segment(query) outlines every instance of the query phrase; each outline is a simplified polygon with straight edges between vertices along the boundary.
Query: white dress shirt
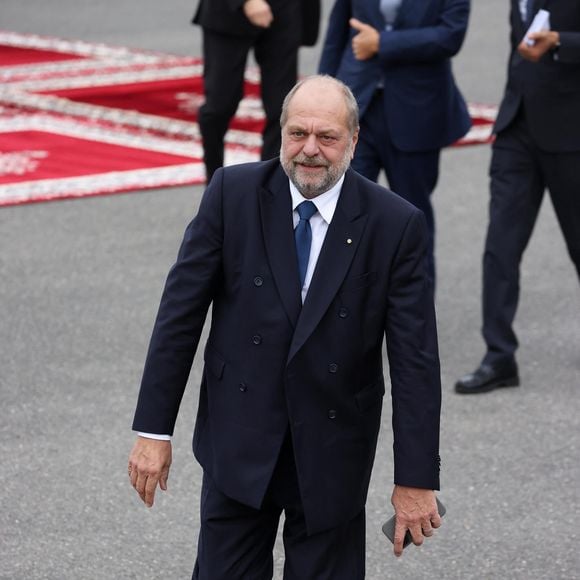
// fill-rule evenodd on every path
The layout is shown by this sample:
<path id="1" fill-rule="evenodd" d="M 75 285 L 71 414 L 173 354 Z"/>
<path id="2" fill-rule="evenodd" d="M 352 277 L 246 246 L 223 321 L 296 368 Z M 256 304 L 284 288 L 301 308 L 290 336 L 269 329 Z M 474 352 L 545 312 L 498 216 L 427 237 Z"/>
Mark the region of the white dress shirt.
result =
<path id="1" fill-rule="evenodd" d="M 400 7 L 403 0 L 380 0 L 380 9 L 383 16 L 385 20 L 386 26 L 385 25 L 386 30 L 392 30 Z"/>
<path id="2" fill-rule="evenodd" d="M 328 228 L 334 214 L 340 192 L 344 179 L 344 174 L 339 181 L 328 191 L 310 200 L 316 205 L 317 211 L 309 220 L 312 234 L 312 239 L 309 260 L 304 283 L 301 291 L 302 303 L 305 300 Z M 294 227 L 295 229 L 300 219 L 296 209 L 298 205 L 307 199 L 302 196 L 292 182 L 290 182 L 290 190 L 292 198 L 292 203 Z"/>
<path id="3" fill-rule="evenodd" d="M 523 22 L 526 23 L 528 19 L 528 15 L 527 13 L 529 0 L 519 0 L 519 8 L 521 16 Z"/>
<path id="4" fill-rule="evenodd" d="M 302 302 L 304 302 L 328 228 L 334 214 L 344 179 L 344 174 L 335 185 L 328 191 L 310 200 L 315 204 L 317 211 L 310 219 L 312 238 L 309 260 L 304 284 L 301 292 L 302 298 Z M 292 198 L 292 203 L 294 227 L 296 227 L 300 219 L 296 209 L 298 205 L 307 199 L 302 196 L 290 180 L 290 191 Z M 147 438 L 159 440 L 171 440 L 171 436 L 163 434 L 154 434 L 142 432 L 138 432 L 137 435 Z"/>

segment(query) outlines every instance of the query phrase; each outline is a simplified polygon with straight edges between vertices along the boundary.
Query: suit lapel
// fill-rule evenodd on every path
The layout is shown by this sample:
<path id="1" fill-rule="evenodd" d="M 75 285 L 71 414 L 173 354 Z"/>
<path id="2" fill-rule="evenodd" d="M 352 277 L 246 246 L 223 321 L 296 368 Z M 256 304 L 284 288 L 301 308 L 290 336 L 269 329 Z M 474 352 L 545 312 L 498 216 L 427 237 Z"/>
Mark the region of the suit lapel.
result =
<path id="1" fill-rule="evenodd" d="M 510 21 L 513 25 L 518 45 L 523 36 L 527 29 L 526 24 L 522 18 L 520 7 L 519 0 L 512 0 L 512 13 L 515 13 L 515 19 L 512 15 Z M 514 58 L 519 59 L 523 58 L 516 52 L 514 52 Z"/>
<path id="2" fill-rule="evenodd" d="M 419 8 L 413 0 L 402 0 L 401 4 L 397 13 L 397 16 L 394 23 L 394 28 L 397 29 L 402 27 L 401 25 L 405 23 L 414 9 L 415 11 Z"/>
<path id="3" fill-rule="evenodd" d="M 360 241 L 367 219 L 366 214 L 361 214 L 359 193 L 353 172 L 349 170 L 346 174 L 345 179 L 334 215 L 326 235 L 317 263 L 305 302 L 303 306 L 297 323 L 289 353 L 288 363 L 312 333 L 324 315 L 335 296 L 347 273 Z"/>
<path id="4" fill-rule="evenodd" d="M 523 24 L 526 32 L 533 19 L 539 10 L 543 8 L 546 4 L 548 0 L 530 0 L 527 7 L 528 7 L 529 12 L 527 15 L 527 21 Z"/>
<path id="5" fill-rule="evenodd" d="M 547 3 L 547 0 L 529 0 L 527 6 L 527 21 L 522 19 L 519 0 L 512 0 L 512 10 L 516 11 L 518 17 L 514 20 L 512 19 L 516 28 L 516 36 L 518 39 L 518 43 L 523 38 L 529 27 L 534 17 L 540 9 L 544 8 Z M 515 58 L 518 62 L 522 62 L 522 58 L 516 51 Z"/>
<path id="6" fill-rule="evenodd" d="M 370 23 L 378 27 L 382 30 L 385 26 L 385 20 L 382 12 L 380 8 L 380 2 L 378 1 L 375 3 L 372 2 L 368 4 L 368 9 L 370 12 Z"/>
<path id="7" fill-rule="evenodd" d="M 295 326 L 301 307 L 301 303 L 298 270 L 293 233 L 292 206 L 287 177 L 279 165 L 270 180 L 265 187 L 261 189 L 259 197 L 262 227 L 266 252 L 277 289 L 291 324 Z"/>

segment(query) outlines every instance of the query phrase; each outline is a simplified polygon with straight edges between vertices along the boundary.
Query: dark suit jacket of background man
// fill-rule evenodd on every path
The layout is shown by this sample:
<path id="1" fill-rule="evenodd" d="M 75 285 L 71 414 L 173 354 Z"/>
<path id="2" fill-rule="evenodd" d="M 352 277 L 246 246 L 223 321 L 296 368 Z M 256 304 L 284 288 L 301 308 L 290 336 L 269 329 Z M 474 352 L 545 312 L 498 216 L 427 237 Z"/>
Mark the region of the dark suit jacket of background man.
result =
<path id="1" fill-rule="evenodd" d="M 244 15 L 242 11 L 243 0 L 200 0 L 193 19 L 194 23 L 218 32 L 230 35 L 245 36 L 255 36 L 261 32 L 260 28 L 251 24 Z M 320 18 L 320 0 L 300 0 L 300 7 L 302 11 L 302 31 L 296 31 L 301 33 L 301 46 L 312 46 L 316 43 L 318 35 Z M 283 4 L 289 0 L 267 0 L 274 10 L 277 4 Z"/>
<path id="2" fill-rule="evenodd" d="M 552 152 L 580 151 L 580 1 L 543 0 L 534 0 L 532 14 L 543 8 L 550 12 L 551 29 L 559 31 L 561 45 L 557 53 L 557 60 L 549 53 L 536 64 L 523 59 L 516 50 L 526 32 L 528 24 L 522 22 L 519 9 L 518 0 L 512 0 L 510 17 L 511 27 L 511 43 L 512 51 L 509 63 L 507 85 L 493 131 L 498 133 L 507 128 L 515 118 L 518 111 L 523 106 L 528 127 L 533 138 L 541 149 Z"/>
<path id="3" fill-rule="evenodd" d="M 204 353 L 204 366 L 193 445 L 195 456 L 225 495 L 257 509 L 262 502 L 288 427 L 291 431 L 299 484 L 309 534 L 349 521 L 365 504 L 378 433 L 385 386 L 381 348 L 386 334 L 392 388 L 395 476 L 396 484 L 439 489 L 439 455 L 440 378 L 432 290 L 426 270 L 427 233 L 423 214 L 399 197 L 348 169 L 304 306 L 301 302 L 288 179 L 277 160 L 233 166 L 218 170 L 206 190 L 197 216 L 188 227 L 175 264 L 169 274 L 149 348 L 133 429 L 153 433 L 172 433 L 208 308 L 212 305 L 211 327 Z"/>
<path id="4" fill-rule="evenodd" d="M 356 60 L 350 46 L 356 31 L 348 25 L 349 18 L 354 17 L 380 31 L 384 29 L 385 21 L 380 9 L 380 0 L 337 0 L 330 16 L 325 44 L 319 67 L 320 72 L 332 75 L 351 87 L 359 106 L 362 119 L 380 82 L 385 86 L 382 96 L 390 137 L 397 150 L 414 152 L 441 149 L 464 135 L 470 126 L 470 118 L 464 101 L 455 84 L 452 73 L 451 59 L 459 50 L 464 39 L 469 11 L 469 0 L 403 0 L 394 25 L 394 34 L 385 36 L 381 42 L 378 55 L 367 61 Z"/>

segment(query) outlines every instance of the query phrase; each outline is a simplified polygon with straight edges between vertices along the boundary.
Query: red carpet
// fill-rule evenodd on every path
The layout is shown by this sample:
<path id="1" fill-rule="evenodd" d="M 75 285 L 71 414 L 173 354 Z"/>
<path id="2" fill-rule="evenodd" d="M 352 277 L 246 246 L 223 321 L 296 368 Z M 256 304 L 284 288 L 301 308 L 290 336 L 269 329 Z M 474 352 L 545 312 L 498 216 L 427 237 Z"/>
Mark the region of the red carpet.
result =
<path id="1" fill-rule="evenodd" d="M 134 51 L 123 48 L 25 35 L 0 31 L 0 206 L 186 184 L 201 184 L 205 179 L 197 121 L 197 110 L 203 101 L 202 64 L 200 59 Z M 258 159 L 263 115 L 259 99 L 259 80 L 254 70 L 247 73 L 244 99 L 226 137 L 226 164 Z M 475 128 L 458 145 L 489 142 L 495 107 L 470 106 Z"/>

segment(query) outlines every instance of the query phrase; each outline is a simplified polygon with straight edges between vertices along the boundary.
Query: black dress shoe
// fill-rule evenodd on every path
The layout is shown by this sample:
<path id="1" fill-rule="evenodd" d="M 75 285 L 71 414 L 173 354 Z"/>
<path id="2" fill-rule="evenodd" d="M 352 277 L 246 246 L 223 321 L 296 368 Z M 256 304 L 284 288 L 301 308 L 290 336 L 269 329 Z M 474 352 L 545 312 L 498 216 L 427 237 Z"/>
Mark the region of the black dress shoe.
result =
<path id="1" fill-rule="evenodd" d="M 475 394 L 488 392 L 497 388 L 504 387 L 519 386 L 519 381 L 518 370 L 515 362 L 506 365 L 498 366 L 494 366 L 484 363 L 472 373 L 464 376 L 455 384 L 455 392 L 462 394 Z"/>

